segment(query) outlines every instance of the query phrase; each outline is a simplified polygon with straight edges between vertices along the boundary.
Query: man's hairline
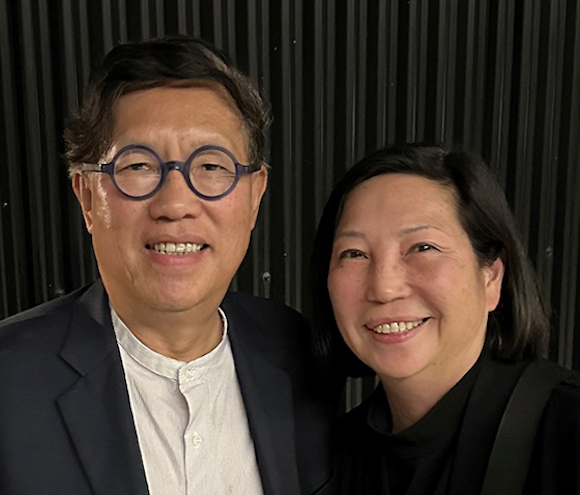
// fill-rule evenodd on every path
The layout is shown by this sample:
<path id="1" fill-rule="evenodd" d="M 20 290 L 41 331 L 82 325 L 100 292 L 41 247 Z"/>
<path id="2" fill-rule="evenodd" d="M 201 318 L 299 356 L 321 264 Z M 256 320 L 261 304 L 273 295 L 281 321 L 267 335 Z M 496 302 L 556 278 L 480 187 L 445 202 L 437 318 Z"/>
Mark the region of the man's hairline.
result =
<path id="1" fill-rule="evenodd" d="M 171 88 L 188 88 L 197 87 L 210 89 L 220 95 L 228 105 L 234 112 L 240 123 L 240 130 L 244 136 L 246 152 L 249 162 L 251 154 L 253 154 L 251 132 L 243 115 L 235 100 L 224 84 L 217 80 L 210 78 L 190 78 L 186 79 L 161 79 L 144 81 L 142 86 L 135 85 L 135 87 L 131 89 L 131 83 L 124 82 L 118 87 L 111 106 L 111 115 L 113 122 L 111 136 L 108 137 L 108 144 L 103 156 L 110 150 L 113 139 L 114 133 L 116 109 L 119 101 L 123 96 L 134 93 L 151 89 L 166 87 Z M 82 173 L 82 167 L 86 162 L 68 163 L 68 175 L 71 180 L 78 173 Z M 269 166 L 264 160 L 260 159 L 255 171 L 261 170 L 262 166 L 269 170 Z"/>

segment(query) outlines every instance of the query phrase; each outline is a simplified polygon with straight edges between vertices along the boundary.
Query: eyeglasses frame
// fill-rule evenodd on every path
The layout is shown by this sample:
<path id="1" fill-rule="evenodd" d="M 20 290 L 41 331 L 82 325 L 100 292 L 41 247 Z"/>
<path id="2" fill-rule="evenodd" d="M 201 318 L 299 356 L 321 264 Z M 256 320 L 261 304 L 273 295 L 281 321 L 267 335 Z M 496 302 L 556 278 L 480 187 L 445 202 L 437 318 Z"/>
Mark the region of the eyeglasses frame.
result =
<path id="1" fill-rule="evenodd" d="M 236 186 L 241 176 L 253 173 L 259 170 L 251 170 L 250 166 L 240 164 L 232 153 L 225 148 L 215 145 L 204 145 L 194 151 L 185 162 L 179 161 L 164 161 L 155 151 L 146 145 L 138 144 L 131 144 L 120 149 L 109 163 L 99 164 L 83 164 L 82 171 L 105 173 L 110 177 L 117 190 L 125 197 L 132 200 L 139 201 L 148 199 L 155 195 L 162 187 L 169 172 L 173 170 L 177 170 L 181 172 L 189 188 L 200 198 L 209 201 L 216 201 L 226 196 L 232 192 Z M 119 156 L 129 150 L 143 150 L 152 154 L 157 160 L 160 166 L 161 172 L 161 177 L 158 184 L 153 191 L 144 196 L 135 197 L 128 194 L 121 190 L 114 177 L 115 164 Z M 234 180 L 228 189 L 223 193 L 217 196 L 208 196 L 198 191 L 193 185 L 189 177 L 191 163 L 199 154 L 209 150 L 216 150 L 224 153 L 231 159 L 235 166 L 235 176 Z"/>

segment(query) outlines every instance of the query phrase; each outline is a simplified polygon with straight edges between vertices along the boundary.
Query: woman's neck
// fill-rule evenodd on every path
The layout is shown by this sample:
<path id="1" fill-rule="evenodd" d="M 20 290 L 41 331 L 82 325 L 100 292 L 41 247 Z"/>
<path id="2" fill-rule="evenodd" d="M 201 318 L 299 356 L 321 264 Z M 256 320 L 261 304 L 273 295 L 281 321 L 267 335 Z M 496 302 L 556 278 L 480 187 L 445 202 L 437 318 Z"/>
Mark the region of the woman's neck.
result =
<path id="1" fill-rule="evenodd" d="M 463 366 L 450 369 L 426 370 L 413 376 L 404 378 L 380 377 L 382 386 L 386 394 L 391 412 L 393 433 L 399 433 L 412 426 L 419 421 L 456 385 L 477 361 L 477 356 L 475 359 L 465 362 Z"/>

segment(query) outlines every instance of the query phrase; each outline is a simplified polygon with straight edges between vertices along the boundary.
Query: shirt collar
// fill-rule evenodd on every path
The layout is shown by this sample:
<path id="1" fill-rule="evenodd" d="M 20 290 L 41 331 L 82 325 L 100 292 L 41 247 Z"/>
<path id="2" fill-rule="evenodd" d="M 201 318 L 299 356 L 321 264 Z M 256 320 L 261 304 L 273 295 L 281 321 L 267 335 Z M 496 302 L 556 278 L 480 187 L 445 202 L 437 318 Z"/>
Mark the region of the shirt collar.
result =
<path id="1" fill-rule="evenodd" d="M 186 376 L 190 379 L 201 378 L 213 369 L 217 368 L 223 363 L 227 347 L 229 347 L 228 320 L 222 309 L 217 307 L 223 324 L 223 332 L 221 341 L 212 351 L 187 363 L 168 357 L 154 351 L 148 347 L 137 338 L 119 317 L 111 304 L 110 311 L 117 342 L 135 361 L 152 372 L 173 380 L 179 380 L 181 376 Z"/>

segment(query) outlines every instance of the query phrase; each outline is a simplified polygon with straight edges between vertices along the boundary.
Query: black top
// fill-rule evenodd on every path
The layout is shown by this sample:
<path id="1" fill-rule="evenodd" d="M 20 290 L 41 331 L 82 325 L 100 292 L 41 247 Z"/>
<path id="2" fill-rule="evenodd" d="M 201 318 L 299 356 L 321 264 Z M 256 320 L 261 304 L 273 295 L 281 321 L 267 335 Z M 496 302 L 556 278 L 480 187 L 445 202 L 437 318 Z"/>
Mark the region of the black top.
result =
<path id="1" fill-rule="evenodd" d="M 370 397 L 338 422 L 334 435 L 340 494 L 423 495 L 466 495 L 479 493 L 498 426 L 511 392 L 525 367 L 525 363 L 501 363 L 484 354 L 476 364 L 418 423 L 398 434 L 391 433 L 391 414 L 384 391 L 380 385 Z M 575 380 L 568 380 L 556 388 L 546 408 L 546 414 L 540 428 L 525 494 L 580 494 L 580 383 Z M 570 488 L 576 482 L 576 489 Z"/>

